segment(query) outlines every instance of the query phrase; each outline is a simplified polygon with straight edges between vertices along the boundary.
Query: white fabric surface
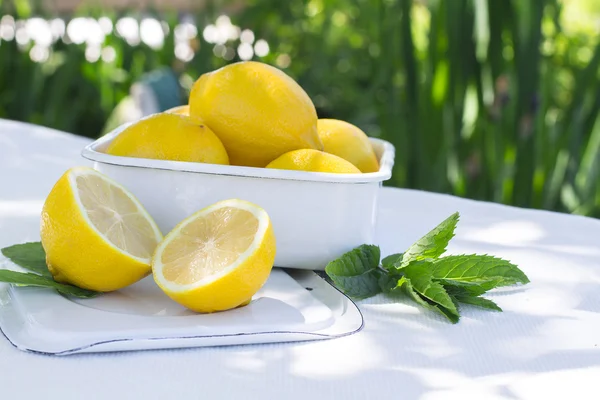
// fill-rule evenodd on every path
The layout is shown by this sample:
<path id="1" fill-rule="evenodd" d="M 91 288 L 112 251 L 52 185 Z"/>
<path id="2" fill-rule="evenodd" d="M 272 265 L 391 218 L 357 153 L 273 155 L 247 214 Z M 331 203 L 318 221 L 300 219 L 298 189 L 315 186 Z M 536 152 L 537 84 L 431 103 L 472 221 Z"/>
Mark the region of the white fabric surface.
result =
<path id="1" fill-rule="evenodd" d="M 379 239 L 384 254 L 401 250 L 456 209 L 462 214 L 457 235 L 450 248 L 451 253 L 487 252 L 516 261 L 533 282 L 528 286 L 500 291 L 491 296 L 505 311 L 499 314 L 464 307 L 462 322 L 454 326 L 406 301 L 397 303 L 382 295 L 359 303 L 367 324 L 362 332 L 342 339 L 317 342 L 83 355 L 59 358 L 24 353 L 12 347 L 4 337 L 0 337 L 0 398 L 5 399 L 162 399 L 166 398 L 217 399 L 247 398 L 268 399 L 421 399 L 428 400 L 563 399 L 599 399 L 600 391 L 600 220 L 513 208 L 417 191 L 385 189 L 380 200 Z M 30 240 L 38 240 L 39 213 L 45 197 L 61 174 L 70 166 L 87 164 L 78 154 L 88 140 L 30 125 L 0 120 L 0 247 Z"/>

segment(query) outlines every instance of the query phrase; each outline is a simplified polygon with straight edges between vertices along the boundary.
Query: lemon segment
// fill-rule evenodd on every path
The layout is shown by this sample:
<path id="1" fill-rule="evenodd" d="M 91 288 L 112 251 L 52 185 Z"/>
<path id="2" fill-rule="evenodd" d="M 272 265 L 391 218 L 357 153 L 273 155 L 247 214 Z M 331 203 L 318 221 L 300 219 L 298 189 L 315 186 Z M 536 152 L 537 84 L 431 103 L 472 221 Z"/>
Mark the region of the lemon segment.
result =
<path id="1" fill-rule="evenodd" d="M 46 200 L 42 210 L 41 227 L 41 239 L 46 255 L 49 270 L 57 281 L 69 283 L 84 288 L 103 292 L 117 290 L 131 284 L 148 275 L 151 271 L 151 256 L 158 243 L 162 240 L 162 236 L 156 224 L 136 198 L 123 187 L 111 179 L 90 168 L 78 167 L 69 170 L 58 180 Z"/>
<path id="2" fill-rule="evenodd" d="M 263 167 L 276 158 L 288 151 L 305 148 L 322 150 L 323 146 L 317 134 L 317 116 L 315 108 L 307 93 L 291 78 L 279 69 L 262 63 L 249 61 L 231 64 L 215 71 L 202 75 L 194 84 L 189 99 L 190 115 L 198 117 L 207 124 L 222 141 L 228 153 L 232 165 Z"/>
<path id="3" fill-rule="evenodd" d="M 120 156 L 179 161 L 208 163 L 225 165 L 229 165 L 229 157 L 222 143 L 209 127 L 196 118 L 178 114 L 162 113 L 152 115 L 136 122 L 126 128 L 113 139 L 106 150 L 108 154 Z"/>
<path id="4" fill-rule="evenodd" d="M 358 168 L 363 173 L 377 172 L 379 169 L 379 164 L 371 143 L 367 135 L 360 129 L 356 126 L 344 121 L 332 119 L 319 119 L 317 124 L 319 137 L 323 143 L 325 152 L 338 156 L 350 162 Z"/>
<path id="5" fill-rule="evenodd" d="M 359 169 L 349 162 L 338 156 L 320 151 L 308 149 L 302 149 L 286 153 L 275 160 L 268 164 L 266 168 L 292 170 L 314 172 L 337 173 L 362 173 Z"/>
<path id="6" fill-rule="evenodd" d="M 275 238 L 269 216 L 261 207 L 245 201 L 233 199 L 219 202 L 188 217 L 172 230 L 158 246 L 153 257 L 152 268 L 155 281 L 167 295 L 177 302 L 197 312 L 211 312 L 228 310 L 248 303 L 252 297 L 265 283 L 272 268 L 276 251 Z"/>

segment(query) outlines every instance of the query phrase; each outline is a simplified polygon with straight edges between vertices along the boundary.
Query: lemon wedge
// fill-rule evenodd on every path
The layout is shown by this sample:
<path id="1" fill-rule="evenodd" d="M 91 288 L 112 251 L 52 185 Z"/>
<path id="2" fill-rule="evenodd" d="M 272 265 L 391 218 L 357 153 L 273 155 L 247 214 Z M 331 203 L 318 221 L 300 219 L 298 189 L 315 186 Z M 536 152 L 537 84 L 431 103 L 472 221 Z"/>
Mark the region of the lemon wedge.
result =
<path id="1" fill-rule="evenodd" d="M 41 239 L 46 255 L 48 267 L 55 280 L 72 284 L 84 288 L 103 292 L 117 290 L 131 284 L 148 275 L 151 271 L 151 257 L 157 245 L 162 239 L 162 235 L 154 221 L 135 197 L 118 183 L 91 168 L 77 167 L 69 170 L 58 180 L 48 196 L 43 207 L 41 222 Z"/>
<path id="2" fill-rule="evenodd" d="M 252 297 L 265 283 L 273 266 L 276 249 L 275 238 L 270 219 L 265 210 L 252 203 L 236 199 L 218 202 L 191 215 L 174 228 L 157 247 L 152 262 L 153 276 L 159 287 L 172 299 L 190 309 L 199 312 L 212 312 L 228 310 L 248 303 Z"/>

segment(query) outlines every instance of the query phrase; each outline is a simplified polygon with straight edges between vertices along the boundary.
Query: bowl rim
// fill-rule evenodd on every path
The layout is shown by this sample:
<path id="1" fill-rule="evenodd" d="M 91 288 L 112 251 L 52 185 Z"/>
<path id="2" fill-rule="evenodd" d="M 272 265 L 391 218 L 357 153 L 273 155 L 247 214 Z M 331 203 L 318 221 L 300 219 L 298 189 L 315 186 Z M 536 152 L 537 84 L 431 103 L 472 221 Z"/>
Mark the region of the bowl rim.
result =
<path id="1" fill-rule="evenodd" d="M 381 182 L 387 180 L 391 177 L 395 154 L 395 148 L 390 142 L 377 138 L 369 138 L 380 155 L 379 160 L 380 168 L 378 172 L 355 174 L 346 174 L 272 169 L 253 167 L 177 161 L 162 160 L 117 156 L 104 153 L 100 149 L 109 145 L 114 138 L 133 122 L 129 122 L 120 126 L 84 147 L 81 152 L 82 157 L 96 163 L 108 164 L 118 166 L 205 174 L 254 178 L 304 181 L 338 183 L 364 183 Z"/>

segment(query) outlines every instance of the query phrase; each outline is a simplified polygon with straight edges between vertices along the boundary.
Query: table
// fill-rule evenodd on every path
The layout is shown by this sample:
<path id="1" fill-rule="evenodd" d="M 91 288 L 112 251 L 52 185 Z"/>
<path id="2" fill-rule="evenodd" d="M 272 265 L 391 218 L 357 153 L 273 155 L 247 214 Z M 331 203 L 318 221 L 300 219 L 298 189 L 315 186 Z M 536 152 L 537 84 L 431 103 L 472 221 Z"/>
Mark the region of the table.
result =
<path id="1" fill-rule="evenodd" d="M 600 221 L 582 217 L 521 209 L 411 190 L 383 189 L 380 204 L 378 240 L 384 254 L 400 251 L 455 210 L 462 212 L 457 235 L 448 250 L 453 253 L 487 252 L 513 260 L 527 273 L 533 283 L 524 287 L 500 291 L 490 296 L 506 311 L 497 314 L 466 307 L 459 325 L 452 325 L 407 302 L 396 303 L 382 295 L 359 303 L 367 324 L 361 333 L 335 340 L 314 342 L 55 357 L 28 354 L 15 349 L 0 335 L 0 397 L 8 399 L 160 399 L 171 398 L 194 399 L 247 398 L 272 399 L 361 399 L 365 398 L 442 400 L 463 399 L 599 399 L 600 391 Z M 87 139 L 32 125 L 0 120 L 0 246 L 39 239 L 39 213 L 45 197 L 61 174 L 71 166 L 88 164 L 78 155 Z"/>

